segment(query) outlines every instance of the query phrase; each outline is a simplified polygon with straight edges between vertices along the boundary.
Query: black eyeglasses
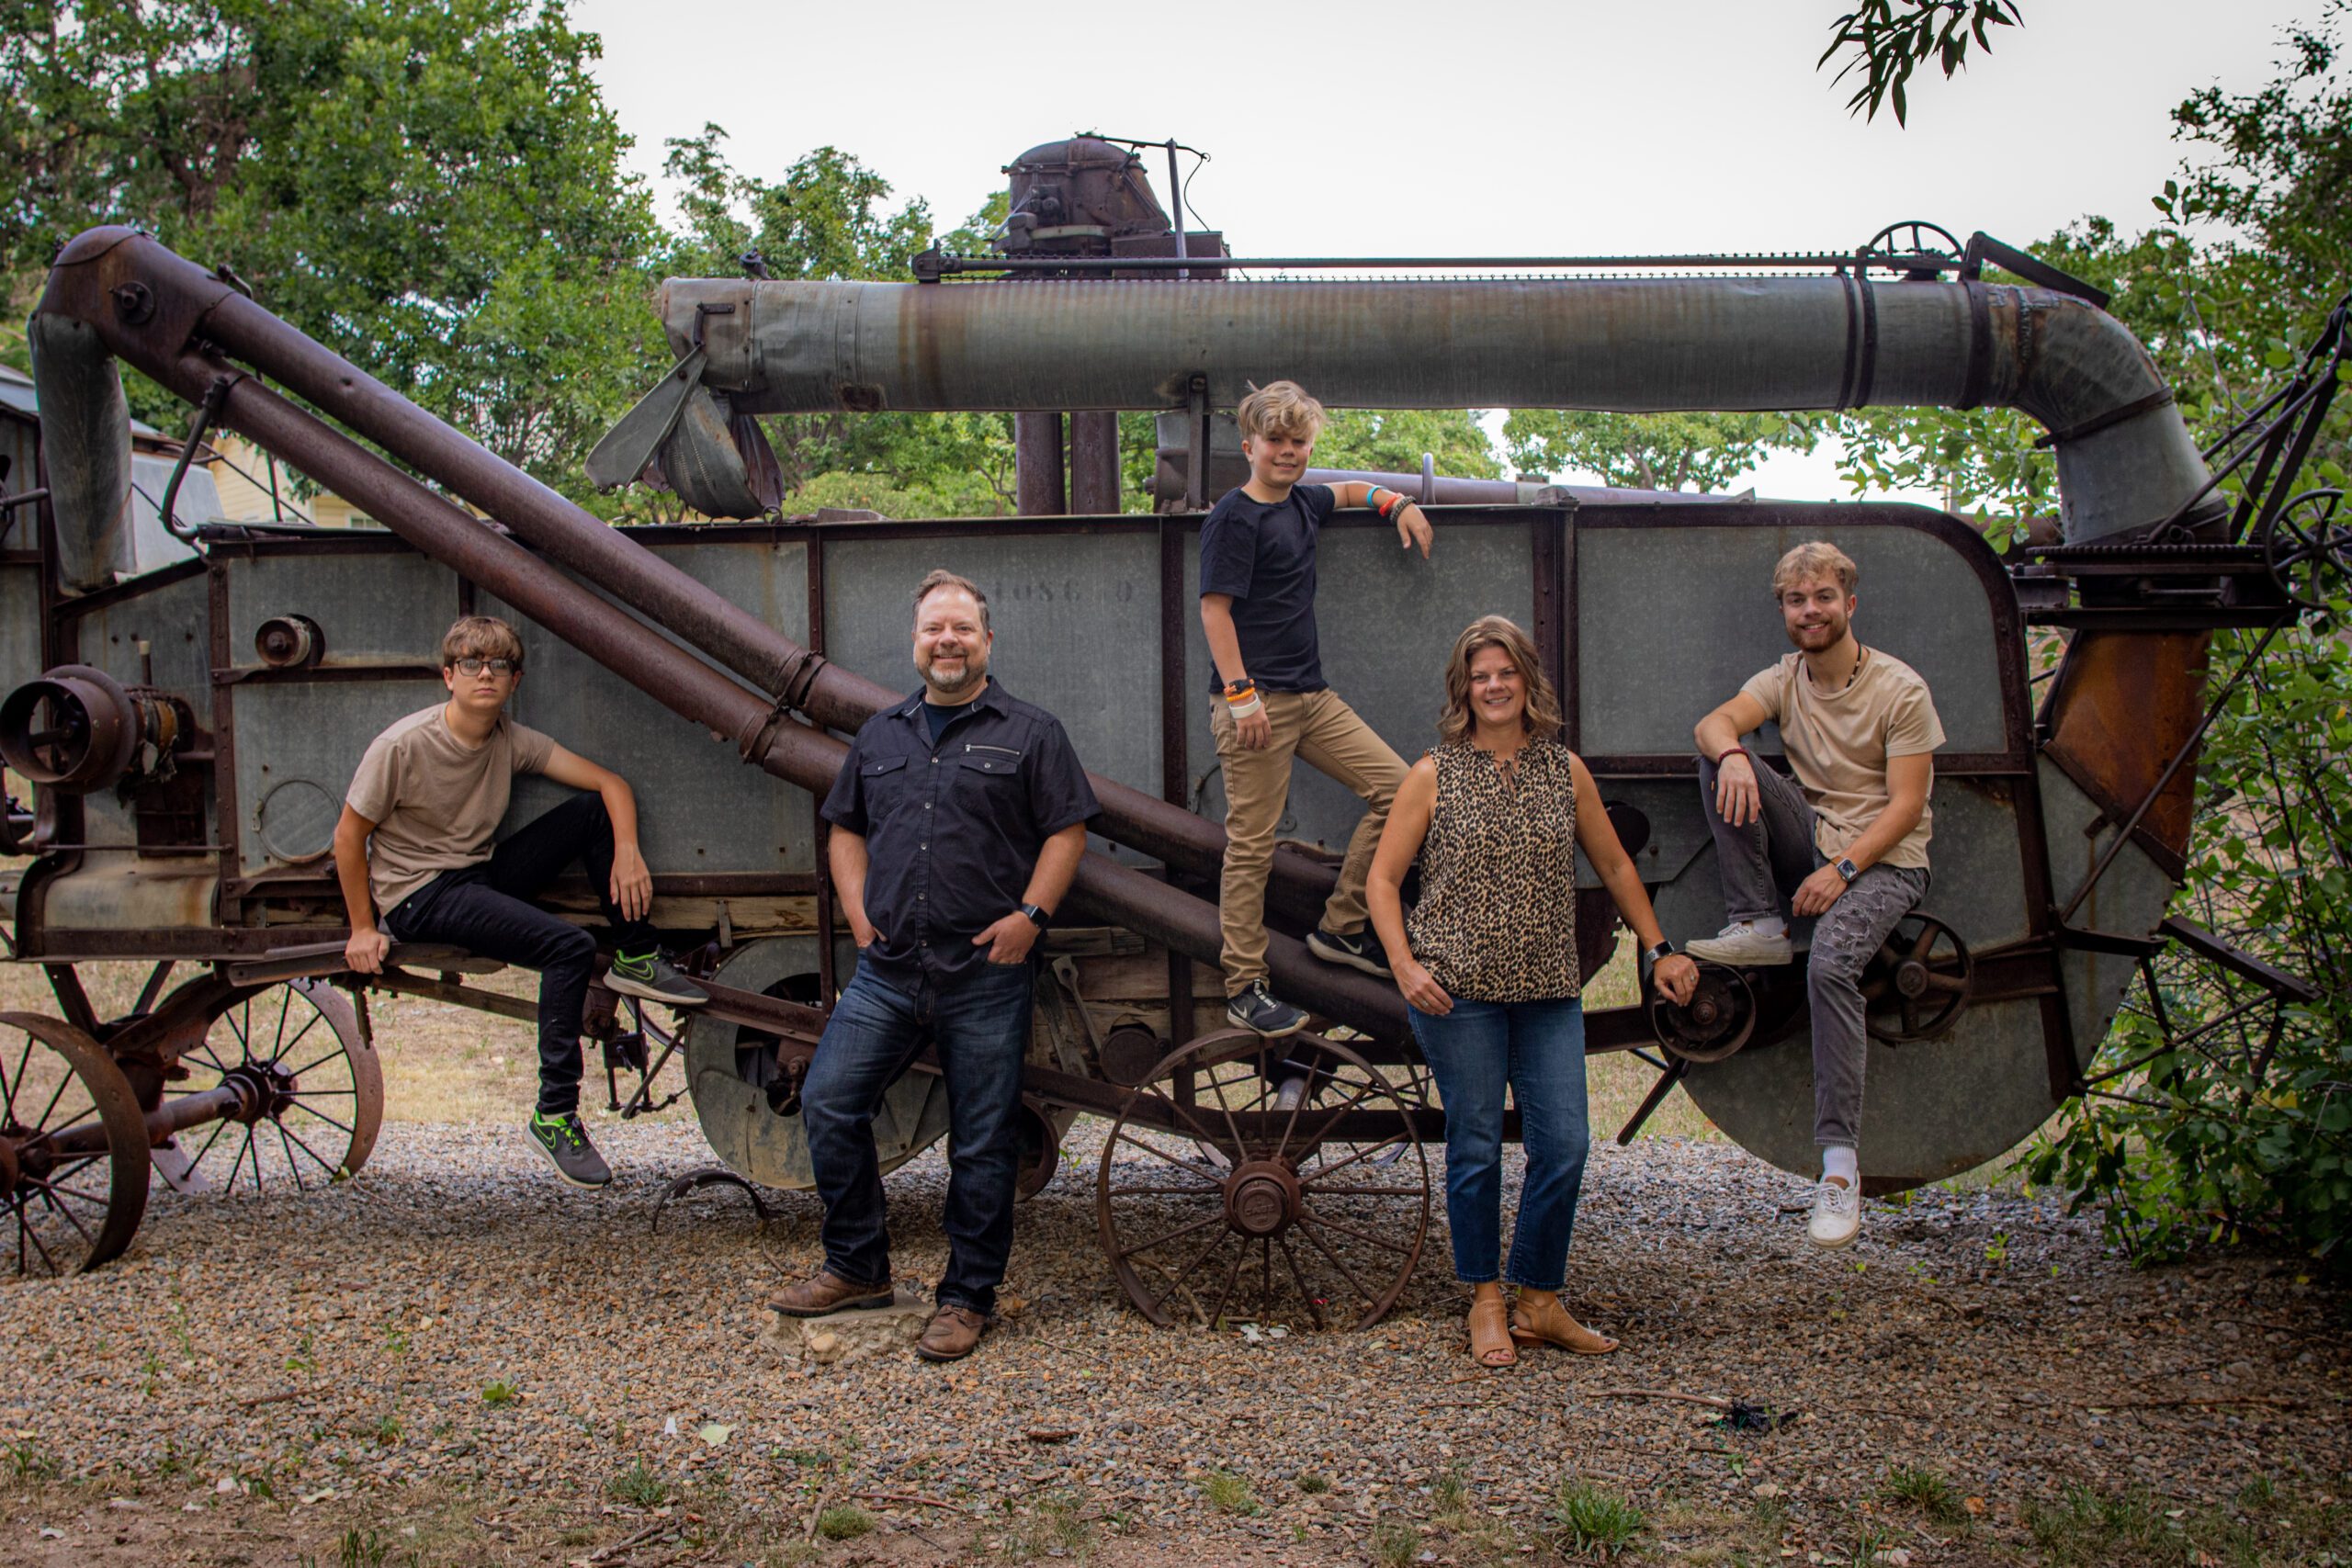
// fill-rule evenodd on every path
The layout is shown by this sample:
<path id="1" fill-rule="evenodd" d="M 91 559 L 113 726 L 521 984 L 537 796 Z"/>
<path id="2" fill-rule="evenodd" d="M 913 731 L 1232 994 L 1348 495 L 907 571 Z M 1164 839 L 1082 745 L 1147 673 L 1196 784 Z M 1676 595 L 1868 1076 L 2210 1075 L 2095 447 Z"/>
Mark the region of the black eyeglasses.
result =
<path id="1" fill-rule="evenodd" d="M 498 675 L 510 675 L 519 671 L 519 662 L 503 658 L 485 659 L 478 657 L 465 657 L 455 660 L 455 669 L 468 676 L 478 676 L 486 670 Z"/>

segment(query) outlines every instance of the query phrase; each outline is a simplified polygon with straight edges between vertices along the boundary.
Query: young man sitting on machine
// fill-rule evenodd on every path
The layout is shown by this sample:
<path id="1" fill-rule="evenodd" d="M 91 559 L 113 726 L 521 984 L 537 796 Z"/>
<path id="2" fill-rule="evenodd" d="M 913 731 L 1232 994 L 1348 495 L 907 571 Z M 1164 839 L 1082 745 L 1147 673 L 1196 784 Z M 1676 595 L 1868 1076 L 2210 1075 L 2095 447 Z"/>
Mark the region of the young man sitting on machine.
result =
<path id="1" fill-rule="evenodd" d="M 438 653 L 448 700 L 403 717 L 371 741 L 356 768 L 333 842 L 351 930 L 345 958 L 356 974 L 379 974 L 391 942 L 447 943 L 541 974 L 537 1010 L 540 1085 L 537 1108 L 526 1124 L 534 1145 L 575 1186 L 602 1187 L 612 1174 L 586 1135 L 578 1114 L 582 1010 L 597 946 L 590 933 L 530 902 L 573 863 L 584 867 L 616 944 L 605 983 L 615 992 L 682 1008 L 703 1004 L 708 997 L 671 967 L 647 919 L 652 900 L 652 878 L 639 850 L 634 793 L 621 777 L 506 716 L 523 673 L 524 646 L 513 626 L 493 617 L 466 616 L 452 625 Z M 581 793 L 493 844 L 518 773 L 538 773 Z"/>

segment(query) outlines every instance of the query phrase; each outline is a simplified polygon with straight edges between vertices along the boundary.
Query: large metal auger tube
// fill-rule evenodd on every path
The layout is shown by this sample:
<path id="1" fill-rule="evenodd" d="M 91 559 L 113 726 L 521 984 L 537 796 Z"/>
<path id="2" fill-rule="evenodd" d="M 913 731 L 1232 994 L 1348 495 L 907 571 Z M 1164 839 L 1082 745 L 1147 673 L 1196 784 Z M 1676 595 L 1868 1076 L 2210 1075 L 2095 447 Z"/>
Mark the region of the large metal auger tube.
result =
<path id="1" fill-rule="evenodd" d="M 218 420 L 353 502 L 415 547 L 492 592 L 695 725 L 736 742 L 745 760 L 801 788 L 821 794 L 830 788 L 847 749 L 837 738 L 778 714 L 777 704 L 611 605 L 548 564 L 253 378 L 190 346 L 210 291 L 122 279 L 110 284 L 61 263 L 42 309 L 88 309 L 100 319 L 102 338 L 121 357 L 192 403 L 201 401 L 224 376 L 232 384 L 217 395 Z M 1220 940 L 1216 908 L 1103 855 L 1089 853 L 1071 891 L 1080 910 L 1213 964 Z M 1386 1040 L 1406 1033 L 1404 1009 L 1393 987 L 1314 960 L 1298 941 L 1276 938 L 1270 957 L 1277 983 L 1304 1005 Z M 380 387 L 379 396 L 432 424 L 483 462 L 513 471 Z M 135 323 L 119 324 L 110 305 L 135 286 L 143 311 Z M 115 230 L 140 249 L 187 267 L 152 242 Z"/>
<path id="2" fill-rule="evenodd" d="M 82 233 L 61 252 L 34 319 L 37 343 L 70 343 L 73 355 L 41 355 L 35 367 L 44 407 L 58 409 L 57 434 L 45 434 L 52 470 L 96 475 L 76 493 L 61 491 L 54 511 L 70 555 L 102 550 L 108 521 L 103 464 L 90 464 L 89 455 L 120 449 L 121 493 L 128 495 L 128 414 L 106 352 L 145 367 L 141 355 L 177 355 L 198 339 L 270 378 L 494 518 L 536 547 L 819 726 L 852 731 L 901 694 L 826 661 L 495 456 L 153 239 L 129 228 L 103 227 Z M 1219 827 L 1116 781 L 1094 777 L 1102 835 L 1194 876 L 1216 877 L 1225 839 Z M 1268 899 L 1301 918 L 1317 914 L 1332 886 L 1329 870 L 1289 852 L 1277 855 Z M 209 364 L 207 381 L 182 394 L 199 402 L 211 376 L 238 374 L 232 365 Z"/>

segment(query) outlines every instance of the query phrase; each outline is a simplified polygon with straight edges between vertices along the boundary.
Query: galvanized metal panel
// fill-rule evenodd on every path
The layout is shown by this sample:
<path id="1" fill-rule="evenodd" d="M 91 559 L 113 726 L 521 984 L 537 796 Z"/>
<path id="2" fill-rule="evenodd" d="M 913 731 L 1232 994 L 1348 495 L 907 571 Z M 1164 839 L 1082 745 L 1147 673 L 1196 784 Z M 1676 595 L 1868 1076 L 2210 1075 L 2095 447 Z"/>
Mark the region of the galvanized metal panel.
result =
<path id="1" fill-rule="evenodd" d="M 930 570 L 945 569 L 970 579 L 987 594 L 992 628 L 991 671 L 1012 694 L 1050 711 L 1060 720 L 1088 770 L 1156 795 L 1159 787 L 1159 546 L 1155 530 L 1133 526 L 1098 533 L 1029 532 L 1015 519 L 962 537 L 829 536 L 825 551 L 825 647 L 829 659 L 883 684 L 911 692 L 922 683 L 911 661 L 912 589 Z"/>
<path id="2" fill-rule="evenodd" d="M 430 558 L 413 552 L 331 553 L 323 550 L 312 555 L 227 556 L 229 613 L 228 639 L 232 662 L 244 669 L 260 665 L 254 637 L 264 620 L 293 614 L 307 616 L 323 631 L 328 664 L 434 661 L 442 637 L 459 611 L 456 574 Z"/>
<path id="3" fill-rule="evenodd" d="M 207 581 L 201 575 L 159 585 L 92 611 L 79 624 L 79 661 L 101 669 L 125 685 L 149 682 L 185 696 L 198 708 L 200 722 L 206 721 L 210 688 Z M 138 644 L 147 642 L 150 653 L 143 660 Z"/>
<path id="4" fill-rule="evenodd" d="M 29 563 L 0 566 L 0 694 L 41 674 L 41 626 L 39 568 Z"/>
<path id="5" fill-rule="evenodd" d="M 1326 681 L 1409 763 L 1435 743 L 1445 660 L 1463 628 L 1483 615 L 1501 614 L 1532 629 L 1532 531 L 1537 522 L 1512 518 L 1464 519 L 1439 507 L 1430 513 L 1436 536 L 1430 559 L 1400 547 L 1394 527 L 1356 513 L 1325 528 L 1318 547 L 1317 633 Z M 1183 614 L 1187 630 L 1187 755 L 1193 791 L 1204 814 L 1221 822 L 1226 804 L 1209 721 L 1214 699 L 1208 689 L 1214 671 L 1199 621 L 1197 529 L 1187 534 Z M 1298 764 L 1280 835 L 1343 849 L 1364 811 L 1360 799 L 1311 767 Z"/>
<path id="6" fill-rule="evenodd" d="M 1583 696 L 1580 744 L 1588 755 L 1689 752 L 1695 721 L 1791 649 L 1770 588 L 1773 566 L 1787 549 L 1813 538 L 1827 538 L 1854 558 L 1860 571 L 1853 628 L 1860 638 L 1916 669 L 1929 685 L 1951 751 L 2005 750 L 1998 650 L 1982 578 L 1951 544 L 1924 530 L 1896 525 L 1856 525 L 1827 530 L 1777 525 L 1766 509 L 1755 522 L 1692 523 L 1645 528 L 1577 528 L 1577 647 Z M 1774 728 L 1764 744 L 1779 750 Z"/>
<path id="7" fill-rule="evenodd" d="M 327 682 L 250 682 L 231 688 L 236 753 L 236 806 L 240 874 L 247 875 L 289 864 L 289 858 L 272 854 L 269 844 L 298 850 L 311 836 L 314 787 L 340 808 L 365 748 L 375 736 L 402 716 L 447 699 L 437 677 L 417 679 Z M 270 820 L 263 821 L 264 800 L 271 800 Z"/>

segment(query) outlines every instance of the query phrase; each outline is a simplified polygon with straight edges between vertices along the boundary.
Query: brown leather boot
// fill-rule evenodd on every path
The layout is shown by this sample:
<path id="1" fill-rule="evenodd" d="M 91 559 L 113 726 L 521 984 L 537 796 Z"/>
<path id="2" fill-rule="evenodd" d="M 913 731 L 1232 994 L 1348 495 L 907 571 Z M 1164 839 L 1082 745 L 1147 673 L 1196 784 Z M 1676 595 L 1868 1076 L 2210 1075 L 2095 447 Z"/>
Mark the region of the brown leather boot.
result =
<path id="1" fill-rule="evenodd" d="M 861 1284 L 844 1280 L 828 1270 L 821 1270 L 811 1279 L 787 1286 L 766 1302 L 767 1308 L 785 1315 L 798 1317 L 819 1317 L 841 1311 L 888 1306 L 893 1299 L 893 1286 L 888 1280 L 877 1284 Z"/>
<path id="2" fill-rule="evenodd" d="M 938 1306 L 915 1347 L 918 1355 L 930 1361 L 948 1361 L 961 1359 L 973 1353 L 989 1323 L 979 1312 L 959 1304 L 948 1303 Z"/>

